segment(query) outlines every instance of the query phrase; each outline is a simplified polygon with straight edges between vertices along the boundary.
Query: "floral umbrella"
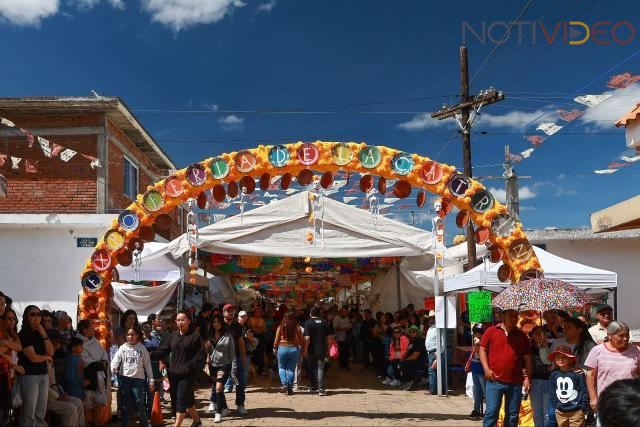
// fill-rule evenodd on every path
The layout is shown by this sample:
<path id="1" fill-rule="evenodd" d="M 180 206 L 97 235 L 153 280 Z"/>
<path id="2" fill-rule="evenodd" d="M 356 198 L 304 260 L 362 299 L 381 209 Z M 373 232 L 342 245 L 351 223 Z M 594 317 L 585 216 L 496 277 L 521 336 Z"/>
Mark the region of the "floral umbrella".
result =
<path id="1" fill-rule="evenodd" d="M 492 305 L 502 309 L 529 310 L 543 311 L 555 309 L 564 309 L 575 308 L 584 306 L 590 302 L 590 298 L 584 291 L 569 283 L 559 280 L 537 278 L 520 282 L 509 286 L 492 300 Z"/>

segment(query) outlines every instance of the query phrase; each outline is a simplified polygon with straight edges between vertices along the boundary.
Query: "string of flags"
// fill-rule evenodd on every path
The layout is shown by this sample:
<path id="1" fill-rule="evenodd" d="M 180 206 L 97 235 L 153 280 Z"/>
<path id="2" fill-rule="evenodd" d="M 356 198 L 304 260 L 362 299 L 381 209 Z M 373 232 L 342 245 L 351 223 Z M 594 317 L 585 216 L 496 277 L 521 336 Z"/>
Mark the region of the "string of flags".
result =
<path id="1" fill-rule="evenodd" d="M 588 110 L 584 109 L 575 108 L 570 110 L 560 109 L 556 111 L 559 122 L 552 121 L 540 123 L 535 129 L 541 133 L 528 134 L 523 137 L 534 147 L 517 154 L 510 154 L 508 160 L 517 163 L 531 156 L 534 150 L 540 146 L 555 134 L 559 132 L 569 124 L 584 115 Z M 640 74 L 634 74 L 627 72 L 612 76 L 607 83 L 607 88 L 614 89 L 600 94 L 589 94 L 574 97 L 574 101 L 579 104 L 584 105 L 587 109 L 596 107 L 610 98 L 620 91 L 640 81 Z M 601 175 L 611 174 L 640 160 L 640 156 L 631 157 L 625 156 L 621 156 L 619 160 L 611 162 L 606 169 L 594 170 L 594 173 Z"/>
<path id="2" fill-rule="evenodd" d="M 77 152 L 77 151 L 52 142 L 40 136 L 34 134 L 30 131 L 16 126 L 15 123 L 8 119 L 0 117 L 0 125 L 11 128 L 25 136 L 26 143 L 31 150 L 37 142 L 45 158 L 58 158 L 66 164 L 77 155 L 79 154 L 89 162 L 89 166 L 93 169 L 103 166 L 101 160 L 93 156 Z M 39 161 L 11 155 L 0 152 L 0 167 L 3 167 L 7 160 L 10 160 L 12 170 L 20 170 L 22 166 L 26 173 L 39 173 L 38 165 Z"/>

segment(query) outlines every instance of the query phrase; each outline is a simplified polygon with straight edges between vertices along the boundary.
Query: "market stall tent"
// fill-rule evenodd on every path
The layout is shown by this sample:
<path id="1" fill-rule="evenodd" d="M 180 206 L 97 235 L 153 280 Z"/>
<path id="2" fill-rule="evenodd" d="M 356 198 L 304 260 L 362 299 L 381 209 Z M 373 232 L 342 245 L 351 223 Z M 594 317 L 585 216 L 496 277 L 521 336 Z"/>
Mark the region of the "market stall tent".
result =
<path id="1" fill-rule="evenodd" d="M 126 266 L 121 265 L 117 266 L 120 280 L 128 281 L 160 281 L 164 282 L 177 280 L 181 278 L 181 274 L 180 263 L 170 255 L 167 243 L 151 242 L 146 242 L 141 254 L 141 262 L 138 268 L 134 268 L 133 264 Z"/>
<path id="2" fill-rule="evenodd" d="M 538 247 L 533 246 L 546 278 L 566 281 L 582 289 L 596 291 L 606 291 L 617 287 L 617 273 L 584 265 L 552 254 Z M 505 284 L 498 279 L 498 270 L 503 263 L 492 264 L 485 260 L 485 263 L 478 266 L 467 272 L 445 280 L 444 288 L 445 292 L 465 292 L 481 288 L 498 292 L 505 288 Z"/>
<path id="3" fill-rule="evenodd" d="M 213 253 L 236 255 L 309 257 L 316 258 L 333 258 L 346 257 L 357 258 L 418 256 L 428 254 L 433 246 L 432 233 L 369 212 L 325 197 L 312 200 L 316 195 L 306 191 L 207 226 L 198 231 L 198 248 Z M 190 249 L 188 236 L 184 234 L 168 244 L 173 257 L 179 257 Z M 311 244 L 305 240 L 305 235 L 313 227 L 317 233 Z"/>

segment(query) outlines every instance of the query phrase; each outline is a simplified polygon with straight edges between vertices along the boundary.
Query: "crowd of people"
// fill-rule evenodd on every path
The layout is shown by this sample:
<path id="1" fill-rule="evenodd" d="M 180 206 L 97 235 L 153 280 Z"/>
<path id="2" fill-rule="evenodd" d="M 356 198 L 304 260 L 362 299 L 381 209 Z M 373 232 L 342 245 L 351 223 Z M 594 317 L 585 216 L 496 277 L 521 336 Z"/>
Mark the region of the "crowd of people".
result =
<path id="1" fill-rule="evenodd" d="M 416 311 L 412 304 L 394 314 L 334 306 L 292 310 L 283 304 L 273 311 L 254 304 L 245 311 L 229 303 L 216 308 L 205 302 L 199 312 L 169 310 L 148 317 L 143 324 L 134 310 L 127 310 L 113 331 L 111 351 L 106 351 L 94 336 L 94 324 L 89 320 L 80 320 L 75 331 L 66 312 L 48 312 L 30 304 L 23 310 L 21 328 L 8 296 L 0 296 L 0 425 L 41 426 L 101 426 L 116 417 L 127 427 L 132 416 L 142 425 L 149 425 L 153 395 L 158 393 L 164 405 L 171 408 L 175 427 L 180 427 L 188 415 L 195 427 L 202 425 L 196 406 L 195 391 L 199 385 L 211 385 L 208 410 L 217 424 L 231 414 L 226 395 L 235 394 L 235 413 L 241 417 L 248 414 L 245 404 L 250 371 L 279 380 L 282 394 L 289 395 L 303 390 L 323 397 L 328 391 L 324 373 L 329 365 L 343 371 L 352 370 L 354 361 L 379 378 L 383 385 L 410 390 L 422 385 L 424 394 L 437 394 L 437 352 L 439 348 L 443 359 L 447 351 L 435 327 L 434 311 Z M 474 406 L 470 418 L 482 419 L 485 426 L 496 426 L 501 415 L 504 426 L 517 426 L 522 399 L 530 399 L 535 426 L 579 426 L 597 420 L 603 426 L 622 425 L 640 417 L 637 407 L 640 369 L 640 350 L 629 342 L 629 328 L 623 322 L 614 321 L 612 307 L 603 305 L 596 307 L 598 323 L 591 327 L 582 319 L 554 310 L 543 313 L 544 325 L 523 321 L 516 310 L 501 311 L 498 322 L 465 326 L 463 344 L 470 343 L 472 349 L 464 367 L 473 379 Z M 111 386 L 117 388 L 117 414 L 111 414 Z M 167 389 L 171 399 L 164 400 Z"/>

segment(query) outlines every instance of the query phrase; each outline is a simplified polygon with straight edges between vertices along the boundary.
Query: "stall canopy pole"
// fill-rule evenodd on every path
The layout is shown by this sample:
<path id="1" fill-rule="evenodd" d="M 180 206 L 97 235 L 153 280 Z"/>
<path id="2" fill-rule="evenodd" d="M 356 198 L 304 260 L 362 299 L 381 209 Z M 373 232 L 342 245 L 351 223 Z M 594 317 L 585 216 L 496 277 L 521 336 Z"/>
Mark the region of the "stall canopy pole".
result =
<path id="1" fill-rule="evenodd" d="M 396 259 L 396 277 L 397 295 L 397 299 L 398 311 L 401 311 L 402 307 L 401 297 L 401 293 L 400 272 L 400 261 Z"/>

